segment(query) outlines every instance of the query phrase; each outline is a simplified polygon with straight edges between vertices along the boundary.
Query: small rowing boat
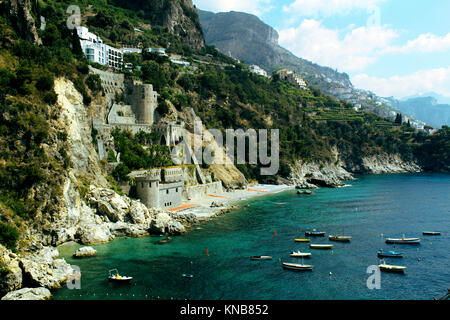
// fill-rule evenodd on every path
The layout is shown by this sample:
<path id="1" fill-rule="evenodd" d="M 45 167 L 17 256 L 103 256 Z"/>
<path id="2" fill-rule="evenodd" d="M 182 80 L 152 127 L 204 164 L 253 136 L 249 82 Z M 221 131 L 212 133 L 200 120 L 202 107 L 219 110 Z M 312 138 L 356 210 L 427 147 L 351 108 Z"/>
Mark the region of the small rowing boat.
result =
<path id="1" fill-rule="evenodd" d="M 392 251 L 383 251 L 381 248 L 377 253 L 378 257 L 383 258 L 387 257 L 390 258 L 401 258 L 403 257 L 403 253 Z"/>
<path id="2" fill-rule="evenodd" d="M 305 234 L 307 236 L 319 237 L 323 237 L 325 236 L 325 232 L 316 231 L 315 229 L 312 231 L 306 231 Z"/>
<path id="3" fill-rule="evenodd" d="M 298 252 L 293 252 L 289 255 L 292 257 L 303 258 L 311 257 L 312 254 L 310 253 L 303 253 L 300 251 L 296 251 Z"/>
<path id="4" fill-rule="evenodd" d="M 162 239 L 156 242 L 156 244 L 160 245 L 165 244 L 166 244 L 172 241 L 172 238 L 168 237 L 169 238 Z"/>
<path id="5" fill-rule="evenodd" d="M 379 266 L 380 271 L 394 273 L 404 273 L 404 271 L 408 268 L 403 266 L 388 265 L 384 262 L 382 262 Z"/>
<path id="6" fill-rule="evenodd" d="M 414 245 L 420 244 L 420 238 L 405 238 L 405 235 L 403 235 L 402 238 L 398 239 L 399 238 L 387 238 L 386 241 L 387 244 L 416 244 Z"/>
<path id="7" fill-rule="evenodd" d="M 330 235 L 329 238 L 330 241 L 347 242 L 351 242 L 349 241 L 353 238 L 350 236 L 346 236 L 334 235 Z"/>
<path id="8" fill-rule="evenodd" d="M 251 256 L 250 259 L 255 261 L 258 260 L 272 260 L 272 256 Z"/>
<path id="9" fill-rule="evenodd" d="M 123 283 L 128 283 L 134 278 L 132 277 L 120 276 L 118 270 L 116 269 L 114 269 L 109 271 L 109 276 L 108 278 L 110 282 Z"/>
<path id="10" fill-rule="evenodd" d="M 182 274 L 182 276 L 183 278 L 192 279 L 194 276 L 190 274 Z"/>
<path id="11" fill-rule="evenodd" d="M 295 239 L 295 242 L 309 242 L 312 240 L 308 239 Z"/>
<path id="12" fill-rule="evenodd" d="M 436 236 L 438 236 L 442 234 L 439 232 L 425 231 L 424 230 L 423 235 Z"/>
<path id="13" fill-rule="evenodd" d="M 313 249 L 332 249 L 333 247 L 333 245 L 323 244 L 310 244 L 310 248 Z"/>
<path id="14" fill-rule="evenodd" d="M 283 268 L 286 269 L 296 271 L 312 271 L 313 267 L 312 265 L 308 265 L 291 263 L 283 263 Z"/>

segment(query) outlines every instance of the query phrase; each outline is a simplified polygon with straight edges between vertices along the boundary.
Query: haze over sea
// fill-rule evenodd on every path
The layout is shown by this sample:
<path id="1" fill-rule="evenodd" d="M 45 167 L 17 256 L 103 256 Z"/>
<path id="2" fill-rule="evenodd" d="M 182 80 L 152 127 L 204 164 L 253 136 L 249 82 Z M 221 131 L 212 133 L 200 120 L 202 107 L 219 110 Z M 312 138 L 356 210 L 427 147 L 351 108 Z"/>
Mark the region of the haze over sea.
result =
<path id="1" fill-rule="evenodd" d="M 54 295 L 54 299 L 159 299 L 281 299 L 295 300 L 308 299 L 430 299 L 442 297 L 450 286 L 450 174 L 404 174 L 397 175 L 362 176 L 345 188 L 316 190 L 313 196 L 297 195 L 292 191 L 251 200 L 245 203 L 243 208 L 192 228 L 187 235 L 176 237 L 170 244 L 156 245 L 160 237 L 133 239 L 119 239 L 111 243 L 94 247 L 98 252 L 97 257 L 77 261 L 70 257 L 78 246 L 67 246 L 59 250 L 69 263 L 80 266 L 82 274 L 81 290 L 58 289 Z M 385 237 L 401 237 L 403 233 L 408 237 L 421 237 L 421 246 L 396 246 L 395 250 L 405 253 L 404 259 L 385 259 L 389 263 L 408 267 L 405 275 L 381 273 L 381 290 L 369 290 L 366 284 L 369 275 L 365 272 L 370 265 L 378 265 L 377 250 L 395 248 L 384 243 Z M 307 243 L 294 243 L 295 238 L 304 238 L 304 232 L 314 228 L 331 234 L 336 233 L 354 236 L 351 243 L 335 243 L 332 251 L 311 250 Z M 280 261 L 301 261 L 289 257 L 289 252 L 299 249 L 303 252 L 312 252 L 312 258 L 303 262 L 314 265 L 313 272 L 295 272 L 283 270 Z M 118 286 L 107 281 L 108 270 L 118 268 L 121 274 L 135 277 L 131 285 Z M 273 261 L 249 261 L 251 255 L 272 255 Z M 423 231 L 441 231 L 441 236 L 433 237 L 421 235 Z M 329 243 L 328 238 L 315 238 L 311 243 Z M 190 280 L 182 278 L 183 273 L 193 274 L 194 278 Z"/>

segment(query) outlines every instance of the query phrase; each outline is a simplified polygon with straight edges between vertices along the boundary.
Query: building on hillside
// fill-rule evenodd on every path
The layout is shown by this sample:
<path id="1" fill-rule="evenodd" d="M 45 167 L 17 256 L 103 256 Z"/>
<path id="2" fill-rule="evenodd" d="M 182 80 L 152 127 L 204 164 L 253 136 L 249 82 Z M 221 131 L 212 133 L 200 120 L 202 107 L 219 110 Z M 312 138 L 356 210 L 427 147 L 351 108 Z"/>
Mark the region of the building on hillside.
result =
<path id="1" fill-rule="evenodd" d="M 282 69 L 275 72 L 278 74 L 281 80 L 284 80 L 289 82 L 295 85 L 298 89 L 308 90 L 308 88 L 307 84 L 303 78 L 299 75 L 292 71 L 287 69 Z"/>
<path id="2" fill-rule="evenodd" d="M 161 169 L 153 169 L 140 172 L 140 171 L 131 173 L 130 176 L 134 178 L 136 182 L 137 195 L 142 202 L 144 204 L 149 208 L 170 209 L 180 207 L 182 204 L 183 184 L 183 172 L 181 168 L 165 168 Z"/>
<path id="3" fill-rule="evenodd" d="M 88 60 L 110 67 L 110 68 L 121 69 L 123 64 L 123 54 L 121 49 L 117 49 L 111 46 L 104 44 L 103 40 L 98 36 L 90 32 L 88 28 L 82 26 L 78 26 L 77 29 L 78 36 L 80 40 L 81 47 L 84 53 Z"/>
<path id="4" fill-rule="evenodd" d="M 121 50 L 122 53 L 125 54 L 137 53 L 140 54 L 142 53 L 142 49 L 140 48 L 126 47 L 122 47 Z"/>
<path id="5" fill-rule="evenodd" d="M 162 56 L 167 56 L 166 51 L 166 49 L 164 48 L 147 48 L 146 51 L 150 53 L 155 53 Z"/>
<path id="6" fill-rule="evenodd" d="M 250 68 L 250 72 L 268 78 L 268 74 L 265 70 L 260 67 L 256 65 L 252 65 L 248 68 Z"/>

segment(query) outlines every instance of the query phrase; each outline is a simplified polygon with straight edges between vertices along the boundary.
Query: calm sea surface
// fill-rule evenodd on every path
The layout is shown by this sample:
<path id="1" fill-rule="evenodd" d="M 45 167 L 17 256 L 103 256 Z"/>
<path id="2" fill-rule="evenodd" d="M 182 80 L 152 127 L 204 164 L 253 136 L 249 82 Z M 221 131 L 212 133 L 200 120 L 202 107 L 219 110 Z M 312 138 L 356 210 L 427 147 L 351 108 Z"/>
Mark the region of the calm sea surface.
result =
<path id="1" fill-rule="evenodd" d="M 450 175 L 433 174 L 389 175 L 360 177 L 346 188 L 317 190 L 313 196 L 296 195 L 295 190 L 246 202 L 247 207 L 215 219 L 205 224 L 194 226 L 187 235 L 176 237 L 167 245 L 155 245 L 160 237 L 133 239 L 119 239 L 109 244 L 94 246 L 98 253 L 97 257 L 81 260 L 70 258 L 78 246 L 68 246 L 59 250 L 69 263 L 79 266 L 82 273 L 81 290 L 58 289 L 54 295 L 55 299 L 233 299 L 241 300 L 256 299 L 285 299 L 289 300 L 318 299 L 429 299 L 443 297 L 450 285 Z M 386 259 L 388 263 L 407 266 L 405 275 L 381 273 L 381 290 L 368 290 L 366 283 L 370 274 L 366 273 L 368 267 L 379 263 L 376 253 L 380 248 L 391 249 L 395 247 L 384 243 L 385 237 L 401 237 L 403 233 L 408 237 L 421 237 L 421 246 L 398 246 L 394 249 L 405 253 L 404 259 Z M 294 243 L 295 238 L 304 238 L 304 231 L 314 229 L 353 236 L 352 243 L 334 243 L 334 251 L 310 250 L 307 243 Z M 312 252 L 312 258 L 303 262 L 314 265 L 313 272 L 294 272 L 281 269 L 281 261 L 301 261 L 289 257 L 289 252 L 299 249 L 304 252 Z M 108 270 L 118 268 L 121 274 L 135 277 L 130 285 L 120 286 L 107 282 Z M 272 255 L 273 261 L 249 261 L 251 255 Z M 436 237 L 422 236 L 422 231 L 440 231 L 443 235 Z M 329 243 L 328 238 L 315 238 L 311 243 Z M 183 273 L 194 274 L 191 280 L 181 278 Z"/>

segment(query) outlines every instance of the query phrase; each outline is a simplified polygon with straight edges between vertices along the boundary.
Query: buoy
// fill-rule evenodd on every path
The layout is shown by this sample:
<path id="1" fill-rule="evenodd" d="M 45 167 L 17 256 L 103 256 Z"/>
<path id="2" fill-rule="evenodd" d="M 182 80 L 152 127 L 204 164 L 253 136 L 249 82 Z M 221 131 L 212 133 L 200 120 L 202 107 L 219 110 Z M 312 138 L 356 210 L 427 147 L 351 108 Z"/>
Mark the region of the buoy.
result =
<path id="1" fill-rule="evenodd" d="M 276 230 L 275 229 L 274 234 L 276 238 L 277 234 Z"/>
<path id="2" fill-rule="evenodd" d="M 331 272 L 328 274 L 331 276 L 334 274 Z"/>
<path id="3" fill-rule="evenodd" d="M 209 255 L 209 252 L 207 247 L 206 252 L 206 254 Z"/>

